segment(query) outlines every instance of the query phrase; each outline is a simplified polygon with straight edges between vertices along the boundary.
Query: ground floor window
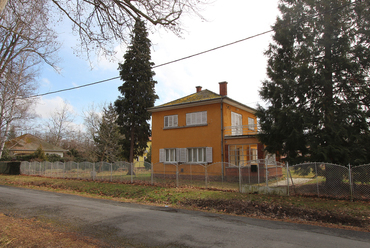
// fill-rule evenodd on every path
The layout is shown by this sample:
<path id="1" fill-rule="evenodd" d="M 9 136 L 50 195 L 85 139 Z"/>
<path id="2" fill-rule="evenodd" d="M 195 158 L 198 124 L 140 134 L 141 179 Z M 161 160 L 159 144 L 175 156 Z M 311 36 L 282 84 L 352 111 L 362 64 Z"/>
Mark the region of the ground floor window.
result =
<path id="1" fill-rule="evenodd" d="M 176 149 L 165 149 L 165 162 L 174 162 L 178 161 L 176 159 Z"/>
<path id="2" fill-rule="evenodd" d="M 189 162 L 194 163 L 212 163 L 213 159 L 212 147 L 198 147 L 196 148 L 171 148 L 159 149 L 159 162 L 172 163 L 185 163 Z"/>
<path id="3" fill-rule="evenodd" d="M 187 151 L 188 156 L 187 157 L 187 162 L 192 162 L 199 163 L 206 162 L 206 148 L 188 148 Z"/>
<path id="4" fill-rule="evenodd" d="M 248 160 L 256 160 L 258 159 L 258 155 L 257 144 L 248 144 L 246 145 L 229 145 L 228 148 L 228 162 L 231 164 L 238 166 L 242 166 L 246 164 Z"/>

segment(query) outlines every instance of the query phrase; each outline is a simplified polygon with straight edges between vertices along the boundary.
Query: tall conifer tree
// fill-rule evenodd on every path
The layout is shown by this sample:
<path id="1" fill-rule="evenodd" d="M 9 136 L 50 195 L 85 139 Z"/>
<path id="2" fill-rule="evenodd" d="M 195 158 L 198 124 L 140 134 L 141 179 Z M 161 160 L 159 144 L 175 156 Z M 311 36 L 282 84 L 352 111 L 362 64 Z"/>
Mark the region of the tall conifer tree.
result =
<path id="1" fill-rule="evenodd" d="M 345 165 L 349 164 L 356 165 L 370 162 L 370 134 L 369 123 L 370 91 L 369 82 L 370 60 L 370 18 L 369 1 L 359 0 L 355 1 L 347 0 L 282 0 L 279 6 L 282 15 L 273 26 L 274 34 L 272 43 L 266 53 L 269 58 L 267 72 L 269 80 L 264 81 L 260 92 L 261 98 L 267 102 L 267 108 L 259 107 L 257 112 L 262 130 L 258 138 L 265 144 L 267 152 L 277 152 L 285 157 L 286 161 L 296 163 L 306 161 L 316 161 L 333 163 Z"/>
<path id="2" fill-rule="evenodd" d="M 120 132 L 125 136 L 122 141 L 123 155 L 132 163 L 134 157 L 142 155 L 147 146 L 147 142 L 151 134 L 150 126 L 148 122 L 150 119 L 150 114 L 147 109 L 154 106 L 154 101 L 159 98 L 155 93 L 154 87 L 157 82 L 152 79 L 155 74 L 152 70 L 151 54 L 150 50 L 151 42 L 148 38 L 148 33 L 146 29 L 145 24 L 142 20 L 137 19 L 134 28 L 130 44 L 124 58 L 124 63 L 119 65 L 120 74 L 121 80 L 125 82 L 118 88 L 122 95 L 115 101 L 115 105 L 118 115 L 117 123 L 120 127 Z"/>

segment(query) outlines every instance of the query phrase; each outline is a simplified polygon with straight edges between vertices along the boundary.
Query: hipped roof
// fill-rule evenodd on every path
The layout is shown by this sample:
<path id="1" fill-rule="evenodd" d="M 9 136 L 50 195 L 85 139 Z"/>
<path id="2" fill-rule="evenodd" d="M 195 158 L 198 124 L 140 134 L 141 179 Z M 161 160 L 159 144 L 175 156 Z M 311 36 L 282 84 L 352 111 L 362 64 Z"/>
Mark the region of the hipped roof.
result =
<path id="1" fill-rule="evenodd" d="M 222 96 L 213 92 L 206 89 L 178 99 L 164 104 L 149 108 L 149 112 L 156 112 L 168 110 L 173 109 L 195 106 L 210 104 L 221 102 L 221 101 L 237 107 L 245 110 L 254 114 L 256 111 L 255 109 L 238 102 L 226 96 Z"/>
<path id="2" fill-rule="evenodd" d="M 29 134 L 25 134 L 6 142 L 6 144 L 7 148 L 11 151 L 36 151 L 40 146 L 41 145 L 43 150 L 46 152 L 63 152 L 68 151 L 59 147 L 51 144 L 33 135 Z"/>

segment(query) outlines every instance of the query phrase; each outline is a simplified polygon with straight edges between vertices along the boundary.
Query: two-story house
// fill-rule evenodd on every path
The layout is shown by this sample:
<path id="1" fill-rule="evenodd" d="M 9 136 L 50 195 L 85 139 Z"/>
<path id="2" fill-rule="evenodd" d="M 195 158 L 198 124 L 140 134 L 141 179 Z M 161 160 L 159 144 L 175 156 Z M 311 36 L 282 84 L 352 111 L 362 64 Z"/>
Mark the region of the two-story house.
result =
<path id="1" fill-rule="evenodd" d="M 217 171 L 213 171 L 213 175 L 227 176 L 235 173 L 235 169 L 231 167 L 245 164 L 248 161 L 264 158 L 264 154 L 263 145 L 259 143 L 256 137 L 257 131 L 257 120 L 255 114 L 256 110 L 230 98 L 227 95 L 227 82 L 221 82 L 219 95 L 209 90 L 203 90 L 200 86 L 196 87 L 196 93 L 184 97 L 149 109 L 152 114 L 152 161 L 155 175 L 164 173 L 164 166 L 167 164 L 183 164 L 181 171 L 184 174 L 188 173 L 187 164 L 195 164 L 204 165 L 218 163 L 222 164 Z M 193 166 L 192 168 L 193 172 L 197 169 Z"/>

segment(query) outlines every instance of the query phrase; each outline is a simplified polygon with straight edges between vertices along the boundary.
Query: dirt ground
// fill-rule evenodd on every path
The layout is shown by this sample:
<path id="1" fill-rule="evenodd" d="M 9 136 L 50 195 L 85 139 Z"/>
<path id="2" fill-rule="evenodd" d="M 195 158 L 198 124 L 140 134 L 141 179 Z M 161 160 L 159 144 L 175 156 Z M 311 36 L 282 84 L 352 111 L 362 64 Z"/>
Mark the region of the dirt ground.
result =
<path id="1" fill-rule="evenodd" d="M 181 203 L 185 206 L 191 206 L 194 208 L 204 210 L 211 210 L 213 209 L 219 212 L 230 214 L 242 215 L 257 218 L 263 218 L 288 221 L 298 223 L 302 223 L 324 226 L 369 232 L 370 232 L 370 218 L 354 217 L 344 214 L 334 214 L 324 210 L 321 211 L 317 210 L 310 210 L 294 207 L 290 207 L 271 204 L 256 203 L 238 200 L 220 200 L 198 199 L 193 200 L 187 200 Z"/>

